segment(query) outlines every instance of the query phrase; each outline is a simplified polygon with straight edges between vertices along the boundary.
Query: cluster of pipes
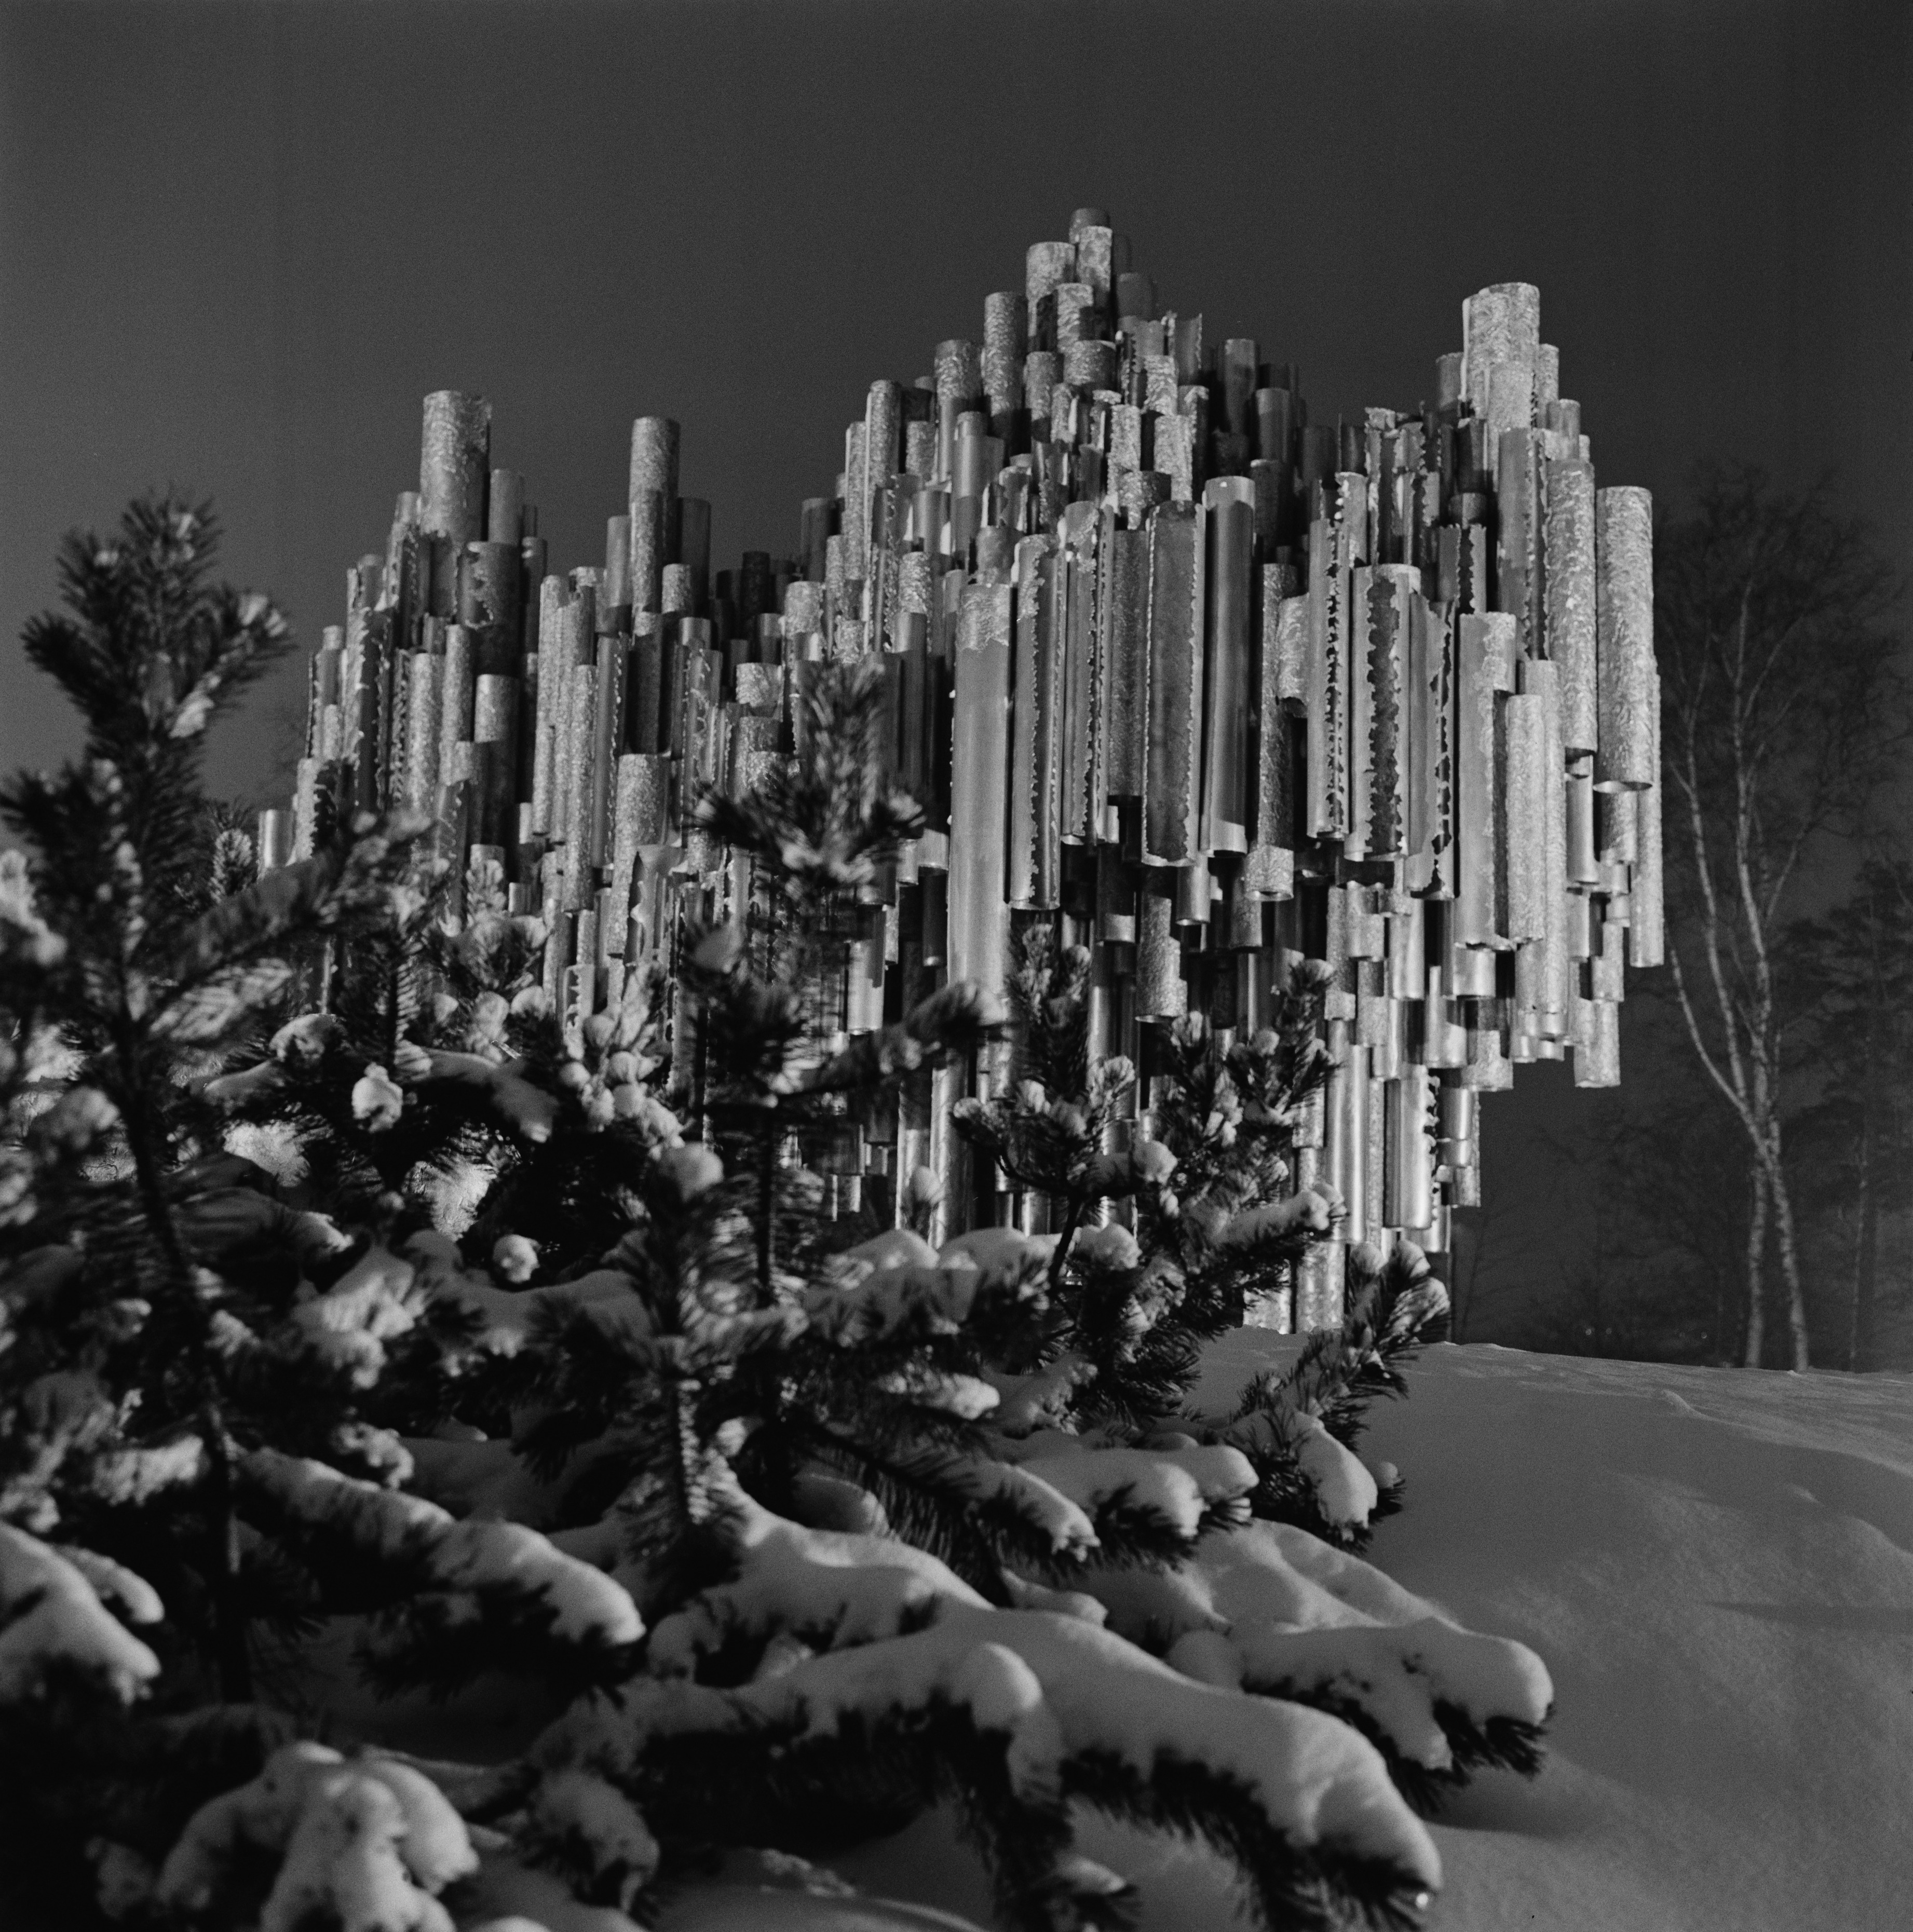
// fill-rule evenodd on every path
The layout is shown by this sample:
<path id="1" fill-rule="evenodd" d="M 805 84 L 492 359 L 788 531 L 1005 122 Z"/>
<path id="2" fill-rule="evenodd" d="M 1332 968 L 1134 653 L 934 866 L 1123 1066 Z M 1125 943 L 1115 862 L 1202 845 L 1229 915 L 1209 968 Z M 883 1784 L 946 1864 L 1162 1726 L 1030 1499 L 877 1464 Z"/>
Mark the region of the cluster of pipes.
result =
<path id="1" fill-rule="evenodd" d="M 944 341 L 915 384 L 873 383 L 832 495 L 804 502 L 797 554 L 710 572 L 709 503 L 680 494 L 678 425 L 655 416 L 635 422 L 626 506 L 608 520 L 603 566 L 553 572 L 518 475 L 490 466 L 490 406 L 450 392 L 426 398 L 419 489 L 401 496 L 387 549 L 350 573 L 347 618 L 314 654 L 307 744 L 292 810 L 264 814 L 263 864 L 308 852 L 326 814 L 407 803 L 435 814 L 457 919 L 487 907 L 543 919 L 546 990 L 567 1016 L 617 1000 L 628 973 L 671 955 L 686 919 L 743 915 L 749 869 L 695 822 L 705 788 L 743 791 L 795 751 L 808 665 L 879 655 L 887 675 L 891 775 L 922 804 L 926 826 L 844 934 L 833 1018 L 846 1036 L 893 1019 L 947 975 L 1001 990 L 1016 927 L 1041 921 L 1091 951 L 1092 1051 L 1132 1059 L 1143 1121 L 1161 1027 L 1191 1011 L 1237 1034 L 1258 1029 L 1297 960 L 1326 962 L 1328 1082 L 1301 1128 L 1295 1185 L 1331 1182 L 1347 1210 L 1332 1242 L 1251 1318 L 1306 1328 L 1338 1318 L 1344 1245 L 1399 1236 L 1445 1251 L 1452 1208 L 1479 1202 L 1478 1094 L 1508 1085 L 1521 1061 L 1570 1058 L 1578 1085 L 1617 1082 L 1623 968 L 1662 959 L 1658 730 L 1648 493 L 1596 485 L 1587 442 L 1527 284 L 1485 288 L 1463 304 L 1463 348 L 1439 358 L 1433 402 L 1333 424 L 1310 422 L 1293 374 L 1242 338 L 1206 346 L 1201 316 L 1164 310 L 1101 210 L 1082 210 L 1064 240 L 1030 248 L 1023 287 L 987 298 L 981 339 Z M 1007 1058 L 989 1052 L 806 1151 L 842 1212 L 902 1215 L 904 1180 L 925 1168 L 941 1183 L 942 1233 L 993 1221 L 1041 1228 L 1044 1204 L 969 1158 L 949 1127 L 953 1101 L 1008 1076 Z"/>

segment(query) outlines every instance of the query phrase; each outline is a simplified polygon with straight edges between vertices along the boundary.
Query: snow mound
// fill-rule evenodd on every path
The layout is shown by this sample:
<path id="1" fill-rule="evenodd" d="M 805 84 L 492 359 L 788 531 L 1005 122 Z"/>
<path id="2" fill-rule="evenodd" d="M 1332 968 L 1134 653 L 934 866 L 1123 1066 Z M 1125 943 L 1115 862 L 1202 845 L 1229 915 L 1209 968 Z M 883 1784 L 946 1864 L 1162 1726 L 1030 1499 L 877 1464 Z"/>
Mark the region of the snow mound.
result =
<path id="1" fill-rule="evenodd" d="M 1880 1932 L 1906 1923 L 1913 1870 L 1905 1796 L 1913 1726 L 1913 1378 L 1716 1370 L 1538 1356 L 1489 1347 L 1439 1346 L 1408 1369 L 1409 1400 L 1374 1407 L 1364 1453 L 1398 1463 L 1408 1480 L 1404 1511 L 1378 1525 L 1367 1556 L 1400 1586 L 1434 1600 L 1466 1626 L 1519 1640 L 1547 1661 L 1556 1692 L 1545 1770 L 1534 1784 L 1490 1772 L 1447 1806 L 1434 1824 L 1449 1877 L 1431 1932 L 1605 1932 L 1618 1924 L 1756 1932 Z M 1217 1380 L 1254 1361 L 1256 1336 L 1246 1330 L 1224 1338 L 1209 1365 Z"/>
<path id="2" fill-rule="evenodd" d="M 1366 1556 L 1395 1586 L 1466 1627 L 1519 1641 L 1546 1662 L 1556 1700 L 1539 1778 L 1483 1771 L 1431 1821 L 1446 1877 L 1428 1932 L 1886 1932 L 1907 1924 L 1913 1864 L 1905 1798 L 1913 1724 L 1913 1378 L 1762 1372 L 1578 1360 L 1446 1345 L 1427 1349 L 1407 1370 L 1409 1400 L 1375 1406 L 1364 1452 L 1399 1464 L 1408 1482 L 1404 1511 L 1378 1525 Z M 1240 1926 L 1229 1870 L 1204 1849 L 1084 1822 L 1078 1846 L 1138 1881 L 1141 1932 L 1231 1932 Z M 834 1863 L 866 1893 L 929 1906 L 991 1927 L 987 1888 L 942 1812 Z M 1291 1338 L 1244 1329 L 1214 1345 L 1197 1405 L 1215 1413 L 1256 1370 L 1293 1353 Z M 703 1932 L 689 1900 L 662 1918 L 658 1932 Z"/>

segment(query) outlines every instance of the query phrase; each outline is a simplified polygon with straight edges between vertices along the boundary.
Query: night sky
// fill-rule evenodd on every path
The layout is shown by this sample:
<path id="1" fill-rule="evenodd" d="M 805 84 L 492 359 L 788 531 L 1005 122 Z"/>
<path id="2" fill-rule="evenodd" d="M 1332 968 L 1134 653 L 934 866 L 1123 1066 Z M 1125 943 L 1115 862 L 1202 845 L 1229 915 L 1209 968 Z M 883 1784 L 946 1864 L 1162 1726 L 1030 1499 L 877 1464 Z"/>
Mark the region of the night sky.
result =
<path id="1" fill-rule="evenodd" d="M 78 742 L 70 717 L 11 641 L 53 595 L 53 547 L 68 527 L 110 524 L 133 493 L 173 482 L 214 499 L 227 529 L 227 574 L 277 596 L 306 644 L 342 614 L 347 566 L 383 542 L 396 492 L 416 484 L 420 397 L 446 386 L 491 398 L 495 462 L 524 470 L 557 567 L 602 561 L 605 517 L 621 508 L 631 418 L 665 412 L 684 423 L 683 488 L 714 502 L 713 564 L 795 545 L 800 500 L 828 491 L 871 380 L 924 374 L 938 338 L 980 334 L 984 296 L 1021 284 L 1026 245 L 1063 233 L 1077 205 L 1106 207 L 1164 302 L 1298 366 L 1314 419 L 1423 398 L 1471 290 L 1497 280 L 1533 280 L 1604 482 L 1643 483 L 1674 502 L 1698 458 L 1749 459 L 1802 482 L 1827 472 L 1903 568 L 1913 558 L 1913 11 L 1903 0 L 1515 0 L 907 4 L 206 4 L 0 3 L 0 769 L 58 761 Z M 212 741 L 215 786 L 256 795 L 266 779 L 303 655 Z M 1524 1112 L 1559 1102 L 1558 1070 L 1533 1068 Z"/>

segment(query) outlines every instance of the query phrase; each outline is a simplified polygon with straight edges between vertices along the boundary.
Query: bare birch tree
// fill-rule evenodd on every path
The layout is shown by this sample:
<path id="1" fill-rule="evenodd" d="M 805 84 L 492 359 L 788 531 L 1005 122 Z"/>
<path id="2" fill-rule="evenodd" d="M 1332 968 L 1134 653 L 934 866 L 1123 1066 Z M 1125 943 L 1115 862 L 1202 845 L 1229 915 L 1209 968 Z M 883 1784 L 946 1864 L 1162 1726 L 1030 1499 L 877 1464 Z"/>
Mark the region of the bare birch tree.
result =
<path id="1" fill-rule="evenodd" d="M 1688 1036 L 1704 1069 L 1728 1103 L 1746 1138 L 1752 1206 L 1747 1222 L 1746 1361 L 1758 1366 L 1764 1346 L 1766 1262 L 1773 1252 L 1785 1298 L 1788 1359 L 1798 1369 L 1809 1363 L 1806 1307 L 1781 1130 L 1789 1028 L 1800 1017 L 1786 1000 L 1779 942 L 1810 892 L 1809 867 L 1857 830 L 1908 734 L 1905 689 L 1894 639 L 1882 626 L 1896 586 L 1861 525 L 1835 514 L 1823 486 L 1802 494 L 1776 490 L 1758 471 L 1737 468 L 1703 472 L 1691 515 L 1656 536 L 1656 650 L 1662 682 L 1669 962 Z"/>

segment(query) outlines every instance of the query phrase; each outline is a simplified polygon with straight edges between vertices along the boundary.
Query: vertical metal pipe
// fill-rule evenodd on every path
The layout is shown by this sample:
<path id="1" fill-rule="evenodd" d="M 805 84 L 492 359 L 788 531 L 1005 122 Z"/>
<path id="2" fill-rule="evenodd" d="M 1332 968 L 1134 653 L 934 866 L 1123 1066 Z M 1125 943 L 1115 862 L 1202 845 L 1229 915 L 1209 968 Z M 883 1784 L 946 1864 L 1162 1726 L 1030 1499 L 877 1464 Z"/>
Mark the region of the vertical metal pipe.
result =
<path id="1" fill-rule="evenodd" d="M 1339 1238 L 1319 1243 L 1308 1250 L 1296 1270 L 1294 1328 L 1296 1333 L 1340 1330 L 1344 1316 L 1344 1288 L 1347 1239 Z"/>
<path id="2" fill-rule="evenodd" d="M 1353 1043 L 1345 1022 L 1331 1022 L 1329 1028 L 1329 1050 L 1336 1058 L 1329 1075 L 1325 1110 L 1323 1165 L 1326 1178 L 1341 1196 L 1347 1214 L 1340 1233 L 1349 1243 L 1365 1240 L 1368 1233 L 1369 1111 L 1368 1048 Z"/>
<path id="3" fill-rule="evenodd" d="M 1550 662 L 1526 662 L 1521 667 L 1522 689 L 1539 698 L 1542 705 L 1541 818 L 1529 826 L 1527 836 L 1542 848 L 1543 918 L 1539 988 L 1539 1031 L 1548 1038 L 1562 1038 L 1568 1030 L 1570 963 L 1566 933 L 1566 778 L 1562 748 L 1557 667 Z"/>
<path id="4" fill-rule="evenodd" d="M 447 626 L 440 690 L 440 729 L 438 762 L 440 774 L 449 773 L 453 745 L 472 738 L 476 690 L 476 664 L 472 634 L 461 625 Z"/>
<path id="5" fill-rule="evenodd" d="M 1539 346 L 1539 293 L 1533 285 L 1512 282 L 1484 288 L 1466 300 L 1463 305 L 1463 344 L 1461 370 L 1461 400 L 1473 403 L 1477 414 L 1485 414 L 1491 398 L 1490 370 L 1497 365 L 1525 367 L 1531 388 L 1533 369 Z"/>
<path id="6" fill-rule="evenodd" d="M 1293 892 L 1295 855 L 1300 834 L 1297 813 L 1298 770 L 1296 714 L 1305 710 L 1310 599 L 1281 595 L 1281 567 L 1270 565 L 1264 568 L 1263 622 L 1257 717 L 1254 820 L 1245 880 L 1249 890 L 1264 898 L 1287 898 Z"/>
<path id="7" fill-rule="evenodd" d="M 1207 549 L 1205 562 L 1206 632 L 1203 716 L 1202 842 L 1206 851 L 1245 852 L 1248 846 L 1250 728 L 1254 700 L 1251 686 L 1251 626 L 1254 603 L 1254 492 L 1248 478 L 1231 476 L 1211 481 L 1203 492 Z M 1242 397 L 1245 423 L 1249 392 Z"/>
<path id="8" fill-rule="evenodd" d="M 295 815 L 290 809 L 270 807 L 260 812 L 258 818 L 257 847 L 258 869 L 261 876 L 281 868 L 293 862 Z"/>
<path id="9" fill-rule="evenodd" d="M 951 777 L 951 820 L 962 832 L 951 841 L 949 884 L 950 978 L 973 981 L 993 998 L 1002 999 L 1010 932 L 1004 863 L 1007 823 L 1003 760 L 1008 736 L 1012 587 L 972 584 L 963 590 L 956 638 Z"/>
<path id="10" fill-rule="evenodd" d="M 1044 536 L 1025 539 L 1017 547 L 1016 558 L 1014 686 L 1007 754 L 1008 900 L 1013 905 L 1028 908 L 1055 903 L 1044 896 L 1045 885 L 1055 886 L 1061 864 L 1055 846 L 1060 742 L 1059 668 L 1053 647 L 1055 559 L 1053 539 Z"/>
<path id="11" fill-rule="evenodd" d="M 570 839 L 574 835 L 574 823 L 569 815 L 574 802 L 573 775 L 580 748 L 575 722 L 581 672 L 596 679 L 594 572 L 573 572 L 572 594 L 559 610 L 560 642 L 555 664 L 563 678 L 553 691 L 551 721 L 553 744 L 549 832 L 552 838 Z"/>
<path id="12" fill-rule="evenodd" d="M 1056 347 L 1056 290 L 1075 275 L 1076 251 L 1073 243 L 1052 242 L 1034 244 L 1027 250 L 1026 290 L 1030 344 L 1033 350 L 1051 350 Z"/>
<path id="13" fill-rule="evenodd" d="M 611 832 L 611 814 L 617 758 L 624 748 L 629 650 L 621 636 L 611 634 L 597 640 L 597 691 L 595 701 L 589 824 L 586 829 L 589 861 L 594 868 L 608 862 Z"/>
<path id="14" fill-rule="evenodd" d="M 1506 430 L 1500 435 L 1496 475 L 1497 548 L 1497 608 L 1517 617 L 1520 653 L 1527 656 L 1539 656 L 1543 648 L 1542 555 L 1540 520 L 1540 434 L 1521 427 Z"/>
<path id="15" fill-rule="evenodd" d="M 1660 693 L 1657 676 L 1648 688 L 1650 737 L 1648 763 L 1654 782 L 1636 796 L 1636 855 L 1632 873 L 1629 949 L 1631 963 L 1638 967 L 1653 967 L 1664 963 L 1665 951 L 1662 830 L 1663 788 L 1660 774 Z"/>
<path id="16" fill-rule="evenodd" d="M 442 682 L 445 659 L 423 650 L 412 654 L 410 662 L 406 762 L 407 801 L 415 811 L 429 812 L 436 809 L 439 791 Z"/>
<path id="17" fill-rule="evenodd" d="M 1011 290 L 990 295 L 986 300 L 981 368 L 984 390 L 989 403 L 993 434 L 1009 442 L 1013 439 L 1016 418 L 1023 407 L 1023 362 L 1029 350 L 1028 303 L 1025 295 Z"/>
<path id="18" fill-rule="evenodd" d="M 1356 616 L 1352 580 L 1355 526 L 1361 521 L 1360 476 L 1337 476 L 1331 501 L 1332 514 L 1312 524 L 1310 544 L 1310 663 L 1308 757 L 1308 808 L 1307 830 L 1311 836 L 1345 839 L 1351 827 L 1351 704 Z"/>
<path id="19" fill-rule="evenodd" d="M 1419 580 L 1419 570 L 1403 565 L 1380 564 L 1354 574 L 1356 618 L 1361 646 L 1355 670 L 1351 739 L 1352 847 L 1370 857 L 1398 857 L 1407 850 L 1411 745 L 1407 706 L 1410 633 L 1413 620 L 1412 597 Z"/>
<path id="20" fill-rule="evenodd" d="M 467 542 L 482 539 L 485 535 L 485 494 L 488 479 L 491 407 L 484 398 L 449 391 L 430 393 L 424 400 L 419 506 L 420 527 L 430 536 L 445 540 L 454 555 Z"/>
<path id="21" fill-rule="evenodd" d="M 1597 650 L 1595 485 L 1593 464 L 1575 458 L 1548 460 L 1545 465 L 1544 643 L 1545 654 L 1558 668 L 1564 751 L 1571 757 L 1595 750 L 1597 738 Z"/>
<path id="22" fill-rule="evenodd" d="M 1098 584 L 1101 517 L 1095 505 L 1080 501 L 1067 506 L 1059 529 L 1053 586 L 1062 708 L 1059 742 L 1058 812 L 1061 838 L 1071 844 L 1095 840 L 1101 830 L 1099 801 L 1092 797 L 1097 772 L 1101 688 L 1098 676 Z"/>
<path id="23" fill-rule="evenodd" d="M 1508 883 L 1507 938 L 1517 944 L 1542 939 L 1547 930 L 1547 871 L 1545 832 L 1547 724 L 1543 698 L 1531 688 L 1504 699 L 1506 730 L 1506 768 L 1501 814 Z"/>
<path id="24" fill-rule="evenodd" d="M 1585 1042 L 1577 1038 L 1573 1058 L 1575 1084 L 1579 1088 L 1604 1088 L 1619 1085 L 1620 1079 L 1620 1007 L 1613 1003 L 1603 1000 L 1578 1001 L 1581 1022 L 1586 1030 Z"/>
<path id="25" fill-rule="evenodd" d="M 563 903 L 566 910 L 575 913 L 592 903 L 596 888 L 595 868 L 590 848 L 593 788 L 593 754 L 596 739 L 596 715 L 598 693 L 598 671 L 596 664 L 587 659 L 573 666 L 566 716 L 566 792 L 563 830 L 566 841 Z"/>
<path id="26" fill-rule="evenodd" d="M 1148 652 L 1150 536 L 1143 530 L 1119 530 L 1110 532 L 1105 554 L 1106 589 L 1104 598 L 1107 640 L 1107 770 L 1108 795 L 1111 800 L 1140 801 L 1145 794 L 1150 721 Z"/>
<path id="27" fill-rule="evenodd" d="M 1513 622 L 1506 616 L 1463 615 L 1457 620 L 1457 894 L 1456 938 L 1464 946 L 1494 947 L 1503 941 L 1505 870 L 1499 859 L 1503 817 L 1500 796 L 1500 699 L 1512 688 Z"/>
<path id="28" fill-rule="evenodd" d="M 1176 874 L 1159 867 L 1144 869 L 1136 898 L 1136 938 L 1135 1006 L 1138 1018 L 1144 1021 L 1179 1017 L 1187 1011 L 1187 985 L 1183 977 L 1182 946 L 1175 920 Z"/>
<path id="29" fill-rule="evenodd" d="M 1626 486 L 1597 492 L 1597 690 L 1599 734 L 1595 772 L 1596 788 L 1603 791 L 1646 790 L 1659 778 L 1654 767 L 1656 672 L 1653 643 L 1652 501 L 1647 490 Z"/>
<path id="30" fill-rule="evenodd" d="M 954 1129 L 956 1102 L 964 1096 L 969 1082 L 966 1068 L 947 1063 L 936 1068 L 931 1075 L 932 1094 L 929 1123 L 929 1164 L 936 1180 L 937 1196 L 930 1217 L 929 1241 L 935 1246 L 969 1226 L 969 1207 L 973 1186 L 969 1145 Z"/>
<path id="31" fill-rule="evenodd" d="M 538 682 L 533 719 L 532 826 L 535 836 L 545 836 L 550 832 L 557 774 L 558 730 L 563 701 L 569 690 L 569 660 L 566 654 L 568 640 L 563 614 L 569 589 L 562 577 L 548 576 L 541 584 L 539 618 Z"/>
<path id="32" fill-rule="evenodd" d="M 1151 516 L 1148 654 L 1150 711 L 1145 825 L 1146 850 L 1153 860 L 1170 865 L 1186 864 L 1200 855 L 1200 724 L 1203 714 L 1203 512 L 1198 508 L 1177 504 L 1162 506 Z"/>
<path id="33" fill-rule="evenodd" d="M 1388 1143 L 1386 1192 L 1383 1214 L 1383 1225 L 1410 1232 L 1427 1229 L 1434 1219 L 1434 1163 L 1429 1119 L 1431 1102 L 1429 1076 L 1426 1068 L 1408 1064 L 1386 1089 Z"/>
<path id="34" fill-rule="evenodd" d="M 1591 753 L 1566 754 L 1566 877 L 1570 890 L 1584 891 L 1600 884 L 1602 872 L 1596 844 L 1596 794 L 1593 788 Z"/>
<path id="35" fill-rule="evenodd" d="M 503 846 L 515 840 L 519 683 L 516 677 L 487 675 L 476 680 L 473 734 L 475 740 L 494 747 L 485 775 L 488 794 L 482 819 L 494 840 Z"/>

